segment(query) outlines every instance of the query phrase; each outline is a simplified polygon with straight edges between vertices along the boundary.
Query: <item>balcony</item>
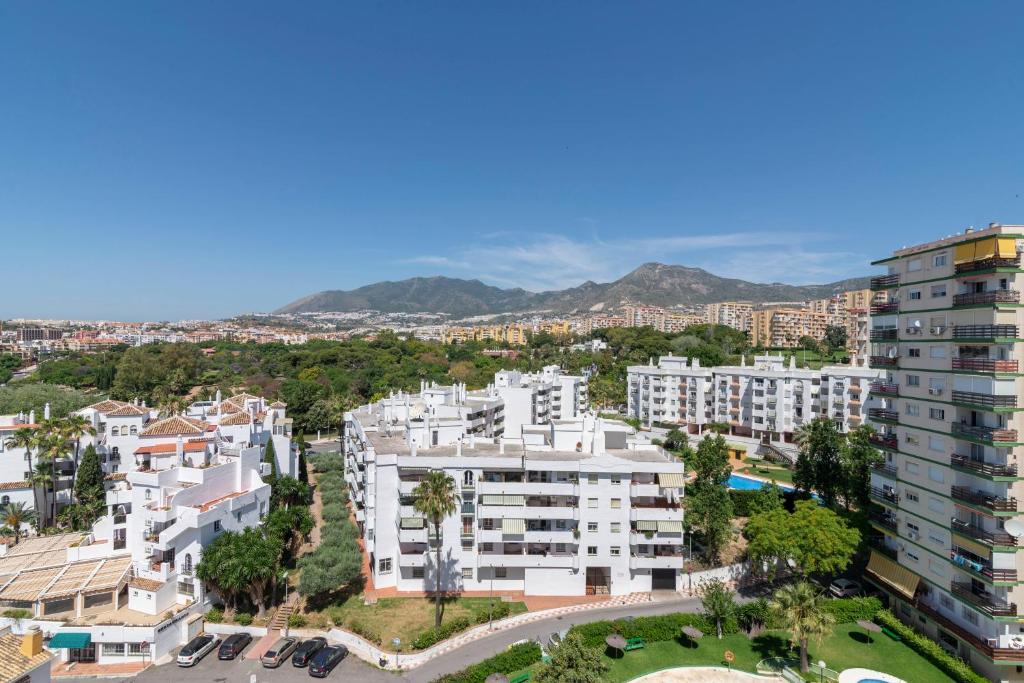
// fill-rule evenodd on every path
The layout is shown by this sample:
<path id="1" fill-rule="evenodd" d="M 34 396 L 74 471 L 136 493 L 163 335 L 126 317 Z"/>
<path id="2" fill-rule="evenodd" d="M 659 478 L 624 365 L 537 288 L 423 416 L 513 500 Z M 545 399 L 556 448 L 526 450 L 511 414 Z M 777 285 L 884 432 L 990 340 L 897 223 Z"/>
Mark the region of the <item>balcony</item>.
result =
<path id="1" fill-rule="evenodd" d="M 878 381 L 870 383 L 870 393 L 874 395 L 898 397 L 899 393 L 899 385 L 895 383 L 890 383 Z"/>
<path id="2" fill-rule="evenodd" d="M 877 355 L 873 355 L 869 357 L 869 365 L 873 367 L 894 367 L 898 365 L 899 356 Z"/>
<path id="3" fill-rule="evenodd" d="M 1000 428 L 974 425 L 969 425 L 961 423 L 952 423 L 952 433 L 956 436 L 991 444 L 1008 443 L 1015 443 L 1017 439 L 1017 431 L 1013 429 Z"/>
<path id="4" fill-rule="evenodd" d="M 997 646 L 998 640 L 994 639 L 986 640 L 981 640 L 976 634 L 969 631 L 926 604 L 919 602 L 915 607 L 958 638 L 966 642 L 990 659 L 998 661 L 1024 662 L 1024 650 L 1015 649 Z"/>
<path id="5" fill-rule="evenodd" d="M 877 342 L 896 341 L 898 338 L 898 331 L 894 328 L 889 329 L 872 329 L 869 334 L 869 340 L 872 342 Z"/>
<path id="6" fill-rule="evenodd" d="M 950 464 L 954 469 L 965 470 L 972 474 L 990 477 L 1017 477 L 1018 469 L 1017 465 L 1013 464 L 991 464 L 971 459 L 966 455 L 952 454 L 950 460 Z"/>
<path id="7" fill-rule="evenodd" d="M 955 273 L 958 274 L 990 270 L 998 268 L 1020 268 L 1020 260 L 1019 255 L 1015 258 L 1001 257 L 993 257 L 970 261 L 955 265 Z"/>
<path id="8" fill-rule="evenodd" d="M 899 413 L 893 410 L 878 408 L 868 408 L 868 418 L 874 421 L 895 423 L 898 422 L 899 417 Z"/>
<path id="9" fill-rule="evenodd" d="M 960 569 L 973 576 L 978 577 L 989 582 L 1008 583 L 1016 583 L 1018 574 L 1017 569 L 993 569 L 990 563 L 981 561 L 972 557 L 968 557 L 953 550 L 950 554 L 951 562 Z"/>
<path id="10" fill-rule="evenodd" d="M 962 339 L 981 339 L 985 340 L 996 339 L 1014 339 L 1018 337 L 1018 326 L 1005 324 L 1003 325 L 954 325 L 952 338 L 955 340 Z"/>
<path id="11" fill-rule="evenodd" d="M 893 465 L 884 463 L 880 463 L 872 466 L 873 471 L 879 475 L 895 479 L 897 476 L 897 468 Z"/>
<path id="12" fill-rule="evenodd" d="M 873 315 L 887 314 L 894 313 L 898 313 L 899 309 L 899 300 L 894 300 L 882 303 L 871 304 L 870 309 L 870 313 Z"/>
<path id="13" fill-rule="evenodd" d="M 883 504 L 893 506 L 898 506 L 900 498 L 898 494 L 893 489 L 871 486 L 869 489 L 869 494 L 872 499 Z"/>
<path id="14" fill-rule="evenodd" d="M 548 568 L 571 567 L 578 564 L 578 558 L 572 553 L 480 553 L 477 557 L 477 567 L 512 567 L 535 568 Z"/>
<path id="15" fill-rule="evenodd" d="M 1017 543 L 1017 539 L 1006 532 L 998 531 L 989 531 L 955 518 L 951 518 L 951 530 L 955 533 L 972 539 L 981 541 L 991 545 L 1011 547 L 1016 547 Z"/>
<path id="16" fill-rule="evenodd" d="M 899 274 L 888 274 L 890 275 L 878 276 L 870 278 L 869 287 L 873 290 L 880 290 L 895 287 L 899 285 Z"/>
<path id="17" fill-rule="evenodd" d="M 971 306 L 980 305 L 1005 303 L 1010 304 L 1020 303 L 1020 292 L 1015 290 L 996 290 L 988 292 L 975 292 L 962 294 L 958 294 L 953 297 L 953 307 Z"/>
<path id="18" fill-rule="evenodd" d="M 893 532 L 897 532 L 898 528 L 898 523 L 896 518 L 892 515 L 875 512 L 869 513 L 869 519 L 872 523 L 877 524 Z"/>
<path id="19" fill-rule="evenodd" d="M 951 486 L 951 497 L 955 500 L 969 504 L 976 507 L 982 507 L 995 513 L 1016 513 L 1018 508 L 1016 499 L 1001 497 L 975 490 L 962 486 Z"/>
<path id="20" fill-rule="evenodd" d="M 891 450 L 898 450 L 898 438 L 894 435 L 888 435 L 877 433 L 869 436 L 869 442 L 873 445 L 880 448 Z"/>
<path id="21" fill-rule="evenodd" d="M 958 597 L 971 603 L 992 617 L 1016 617 L 1016 605 L 999 599 L 991 592 L 974 588 L 968 583 L 953 581 L 951 585 L 951 592 Z"/>
<path id="22" fill-rule="evenodd" d="M 1016 395 L 996 395 L 977 392 L 958 391 L 954 390 L 952 394 L 953 403 L 962 404 L 989 410 L 993 410 L 999 408 L 1015 408 L 1017 405 L 1017 399 Z"/>
<path id="23" fill-rule="evenodd" d="M 952 361 L 952 369 L 976 372 L 999 373 L 1014 373 L 1018 372 L 1018 360 L 1000 360 L 984 358 L 954 358 Z"/>

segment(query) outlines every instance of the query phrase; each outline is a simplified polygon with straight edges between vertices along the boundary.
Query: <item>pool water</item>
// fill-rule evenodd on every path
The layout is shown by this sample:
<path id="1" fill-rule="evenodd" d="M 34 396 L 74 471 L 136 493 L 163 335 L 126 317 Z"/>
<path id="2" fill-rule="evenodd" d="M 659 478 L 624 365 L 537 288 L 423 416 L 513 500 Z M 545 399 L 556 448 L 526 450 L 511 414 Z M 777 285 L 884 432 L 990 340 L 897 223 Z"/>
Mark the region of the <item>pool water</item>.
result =
<path id="1" fill-rule="evenodd" d="M 742 476 L 743 475 L 731 474 L 727 482 L 728 488 L 738 490 L 758 490 L 764 488 L 768 482 Z M 793 487 L 789 486 L 780 485 L 780 488 L 785 491 L 793 490 Z"/>

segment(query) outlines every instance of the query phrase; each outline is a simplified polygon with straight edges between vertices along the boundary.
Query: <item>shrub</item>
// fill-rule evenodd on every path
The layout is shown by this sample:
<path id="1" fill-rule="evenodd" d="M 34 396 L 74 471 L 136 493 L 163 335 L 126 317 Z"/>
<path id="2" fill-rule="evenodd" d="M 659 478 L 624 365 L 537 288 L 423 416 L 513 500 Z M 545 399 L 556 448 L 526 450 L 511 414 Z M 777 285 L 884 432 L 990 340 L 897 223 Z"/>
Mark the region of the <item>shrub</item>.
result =
<path id="1" fill-rule="evenodd" d="M 767 600 L 763 598 L 759 598 L 755 600 L 737 607 L 736 614 L 737 623 L 740 628 L 744 630 L 749 631 L 758 626 L 762 626 L 766 628 L 773 626 L 774 616 Z"/>
<path id="2" fill-rule="evenodd" d="M 584 645 L 588 647 L 604 647 L 605 638 L 612 633 L 618 633 L 627 638 L 641 637 L 648 642 L 670 641 L 679 637 L 683 626 L 693 626 L 707 633 L 715 630 L 715 626 L 708 621 L 703 615 L 691 613 L 675 613 L 648 617 L 639 617 L 629 621 L 620 620 L 614 621 L 606 620 L 573 626 L 570 630 L 578 633 L 583 637 Z M 723 623 L 723 634 L 734 634 L 738 632 L 738 626 L 735 617 Z"/>
<path id="3" fill-rule="evenodd" d="M 341 503 L 333 503 L 324 506 L 322 513 L 323 521 L 329 524 L 337 524 L 348 517 L 348 511 Z"/>
<path id="4" fill-rule="evenodd" d="M 206 613 L 205 618 L 207 622 L 214 623 L 222 623 L 224 616 L 223 609 L 218 607 L 213 607 Z"/>
<path id="5" fill-rule="evenodd" d="M 542 655 L 540 646 L 535 641 L 512 646 L 507 650 L 460 671 L 437 678 L 433 683 L 483 683 L 490 674 L 497 673 L 508 674 L 528 667 L 541 660 Z"/>
<path id="6" fill-rule="evenodd" d="M 494 603 L 493 608 L 489 610 L 486 606 L 475 614 L 475 624 L 481 624 L 486 623 L 493 618 L 494 621 L 508 617 L 511 612 L 511 608 L 507 603 L 498 601 Z"/>
<path id="7" fill-rule="evenodd" d="M 31 618 L 33 614 L 32 610 L 13 608 L 4 610 L 2 616 L 17 620 Z"/>
<path id="8" fill-rule="evenodd" d="M 347 628 L 354 633 L 360 636 L 368 641 L 377 645 L 381 645 L 382 641 L 381 635 L 372 627 L 360 619 L 354 619 L 347 624 Z"/>
<path id="9" fill-rule="evenodd" d="M 882 609 L 877 612 L 875 619 L 879 624 L 900 636 L 905 644 L 959 683 L 986 683 L 987 679 L 974 671 L 966 662 L 949 654 L 939 645 L 934 641 L 918 633 L 903 623 L 890 610 Z"/>
<path id="10" fill-rule="evenodd" d="M 829 600 L 825 604 L 825 609 L 833 615 L 837 624 L 850 623 L 860 620 L 872 620 L 882 607 L 881 601 L 877 597 L 869 596 Z"/>
<path id="11" fill-rule="evenodd" d="M 301 628 L 307 626 L 307 618 L 302 614 L 297 613 L 293 613 L 288 616 L 288 626 L 291 628 Z"/>
<path id="12" fill-rule="evenodd" d="M 253 616 L 248 613 L 242 612 L 236 614 L 234 619 L 236 623 L 242 626 L 248 626 L 252 624 L 253 620 Z"/>
<path id="13" fill-rule="evenodd" d="M 732 501 L 734 517 L 750 517 L 750 504 L 757 496 L 760 491 L 754 490 L 729 490 L 729 495 Z"/>
<path id="14" fill-rule="evenodd" d="M 469 628 L 473 624 L 467 617 L 458 617 L 443 623 L 439 628 L 431 628 L 419 634 L 412 642 L 412 647 L 419 650 L 425 649 L 454 635 Z"/>

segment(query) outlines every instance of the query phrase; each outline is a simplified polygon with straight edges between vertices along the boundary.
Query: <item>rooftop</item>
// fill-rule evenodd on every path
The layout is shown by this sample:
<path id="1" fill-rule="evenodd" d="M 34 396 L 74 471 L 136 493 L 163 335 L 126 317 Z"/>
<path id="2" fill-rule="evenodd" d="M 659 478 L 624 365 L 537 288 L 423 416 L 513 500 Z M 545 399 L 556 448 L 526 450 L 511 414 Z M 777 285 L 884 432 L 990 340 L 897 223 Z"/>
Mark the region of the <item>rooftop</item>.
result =
<path id="1" fill-rule="evenodd" d="M 29 658 L 21 653 L 22 635 L 9 634 L 0 637 L 0 678 L 4 681 L 14 681 L 40 666 L 47 663 L 52 659 L 52 655 L 44 649 Z"/>

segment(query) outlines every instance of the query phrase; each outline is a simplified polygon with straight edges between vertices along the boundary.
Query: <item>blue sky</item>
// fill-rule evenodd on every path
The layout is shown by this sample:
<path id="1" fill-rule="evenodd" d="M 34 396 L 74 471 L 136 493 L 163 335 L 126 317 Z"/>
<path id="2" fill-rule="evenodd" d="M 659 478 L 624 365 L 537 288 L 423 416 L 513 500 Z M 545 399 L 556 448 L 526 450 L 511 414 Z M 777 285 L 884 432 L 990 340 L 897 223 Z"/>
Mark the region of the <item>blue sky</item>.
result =
<path id="1" fill-rule="evenodd" d="M 539 290 L 613 279 L 650 260 L 705 267 L 715 273 L 760 281 L 822 282 L 871 272 L 867 262 L 900 247 L 992 221 L 1024 223 L 1024 62 L 1019 49 L 1024 3 L 841 2 L 229 3 L 0 3 L 0 249 L 4 251 L 0 315 L 144 319 L 223 316 L 276 307 L 310 292 L 438 273 Z"/>

